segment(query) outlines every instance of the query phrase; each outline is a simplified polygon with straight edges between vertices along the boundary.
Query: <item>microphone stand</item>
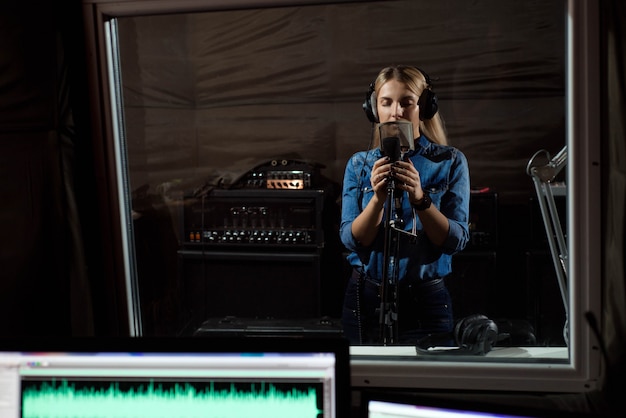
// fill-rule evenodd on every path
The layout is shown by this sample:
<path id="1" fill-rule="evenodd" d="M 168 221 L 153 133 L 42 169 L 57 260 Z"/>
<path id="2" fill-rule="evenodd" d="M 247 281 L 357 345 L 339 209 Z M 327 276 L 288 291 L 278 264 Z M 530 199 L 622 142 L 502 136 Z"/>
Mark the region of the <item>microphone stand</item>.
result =
<path id="1" fill-rule="evenodd" d="M 397 343 L 398 333 L 398 268 L 397 259 L 399 242 L 395 222 L 401 222 L 394 208 L 395 196 L 395 180 L 390 178 L 387 185 L 387 199 L 386 203 L 387 213 L 385 218 L 385 222 L 383 258 L 383 273 L 380 291 L 381 302 L 380 307 L 379 318 L 381 339 L 384 345 Z"/>

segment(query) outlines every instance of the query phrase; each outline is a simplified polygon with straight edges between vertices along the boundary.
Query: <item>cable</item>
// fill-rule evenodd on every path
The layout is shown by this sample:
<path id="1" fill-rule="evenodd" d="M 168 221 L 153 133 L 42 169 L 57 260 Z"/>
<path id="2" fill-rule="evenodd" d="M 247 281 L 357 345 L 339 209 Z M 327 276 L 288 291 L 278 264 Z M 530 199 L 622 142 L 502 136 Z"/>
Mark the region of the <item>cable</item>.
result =
<path id="1" fill-rule="evenodd" d="M 363 345 L 363 330 L 361 306 L 361 293 L 363 289 L 363 284 L 362 282 L 365 276 L 365 272 L 363 266 L 361 266 L 362 268 L 357 279 L 356 306 L 357 325 L 359 337 L 359 343 Z M 370 139 L 366 152 L 364 156 L 358 178 L 357 187 L 357 202 L 360 212 L 363 210 L 362 201 L 363 196 L 362 193 L 363 179 L 366 163 L 367 165 L 367 159 L 373 143 L 375 128 L 376 123 L 372 123 Z"/>

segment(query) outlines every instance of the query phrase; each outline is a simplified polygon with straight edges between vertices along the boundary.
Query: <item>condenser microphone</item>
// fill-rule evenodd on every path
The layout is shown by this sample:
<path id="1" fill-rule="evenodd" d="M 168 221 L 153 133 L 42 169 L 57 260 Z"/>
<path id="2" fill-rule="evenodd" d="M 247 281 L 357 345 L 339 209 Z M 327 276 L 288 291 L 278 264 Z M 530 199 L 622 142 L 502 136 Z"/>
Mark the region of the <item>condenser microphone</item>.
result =
<path id="1" fill-rule="evenodd" d="M 389 156 L 392 161 L 393 162 L 401 160 L 403 155 L 411 150 L 415 150 L 413 135 L 412 123 L 407 121 L 390 121 L 378 125 L 379 133 L 379 138 L 383 138 L 380 144 L 383 154 Z M 397 156 L 395 159 L 392 157 Z"/>
<path id="2" fill-rule="evenodd" d="M 401 154 L 400 139 L 397 137 L 385 137 L 382 141 L 382 147 L 383 155 L 388 157 L 392 163 L 400 160 Z"/>

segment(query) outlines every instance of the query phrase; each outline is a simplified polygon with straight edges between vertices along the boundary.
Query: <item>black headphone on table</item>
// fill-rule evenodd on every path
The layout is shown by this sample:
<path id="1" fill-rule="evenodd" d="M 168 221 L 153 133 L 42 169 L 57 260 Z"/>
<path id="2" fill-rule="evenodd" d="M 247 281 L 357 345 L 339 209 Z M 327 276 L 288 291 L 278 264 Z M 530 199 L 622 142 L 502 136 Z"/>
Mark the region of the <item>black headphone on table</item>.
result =
<path id="1" fill-rule="evenodd" d="M 423 70 L 416 68 L 424 77 L 427 85 L 418 99 L 418 103 L 420 111 L 420 120 L 426 120 L 430 119 L 438 112 L 438 99 L 432 88 L 432 83 L 430 78 Z M 374 83 L 371 83 L 362 106 L 367 118 L 373 123 L 378 123 L 379 119 L 377 113 L 377 109 L 375 89 Z"/>
<path id="2" fill-rule="evenodd" d="M 502 339 L 503 335 L 499 335 L 496 323 L 484 315 L 480 314 L 473 314 L 462 319 L 457 322 L 452 332 L 433 335 L 429 335 L 419 340 L 416 346 L 417 354 L 438 355 L 486 355 L 495 346 L 496 342 Z M 453 338 L 457 348 L 429 349 L 436 346 L 448 343 Z"/>

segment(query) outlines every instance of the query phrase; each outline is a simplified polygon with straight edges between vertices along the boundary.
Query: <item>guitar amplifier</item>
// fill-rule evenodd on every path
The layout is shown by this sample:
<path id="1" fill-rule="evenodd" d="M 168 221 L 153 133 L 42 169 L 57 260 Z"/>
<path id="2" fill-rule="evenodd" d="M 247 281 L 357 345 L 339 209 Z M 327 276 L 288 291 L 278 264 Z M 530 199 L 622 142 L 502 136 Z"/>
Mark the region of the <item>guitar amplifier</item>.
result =
<path id="1" fill-rule="evenodd" d="M 237 186 L 243 188 L 285 190 L 296 190 L 311 189 L 317 187 L 316 181 L 319 177 L 320 166 L 318 165 L 296 160 L 282 159 L 275 159 L 258 166 L 249 171 L 244 177 L 239 180 Z"/>
<path id="2" fill-rule="evenodd" d="M 239 247 L 262 249 L 287 249 L 303 251 L 311 251 L 323 247 L 324 239 L 324 230 L 322 224 L 322 218 L 324 191 L 312 189 L 307 190 L 299 189 L 274 190 L 268 189 L 242 189 L 228 190 L 216 189 L 201 197 L 189 197 L 185 199 L 181 235 L 184 239 L 183 246 L 186 250 L 194 250 L 203 251 L 208 249 L 224 247 L 233 249 Z"/>
<path id="3" fill-rule="evenodd" d="M 269 318 L 289 320 L 296 318 L 320 318 L 326 299 L 322 299 L 322 288 L 327 288 L 326 279 L 321 277 L 322 261 L 326 252 L 325 239 L 326 207 L 327 190 L 309 189 L 214 189 L 201 195 L 191 195 L 185 198 L 181 213 L 181 244 L 178 251 L 180 274 L 184 279 L 183 297 L 190 312 L 190 324 L 197 326 L 208 318 L 232 316 L 239 318 Z"/>

